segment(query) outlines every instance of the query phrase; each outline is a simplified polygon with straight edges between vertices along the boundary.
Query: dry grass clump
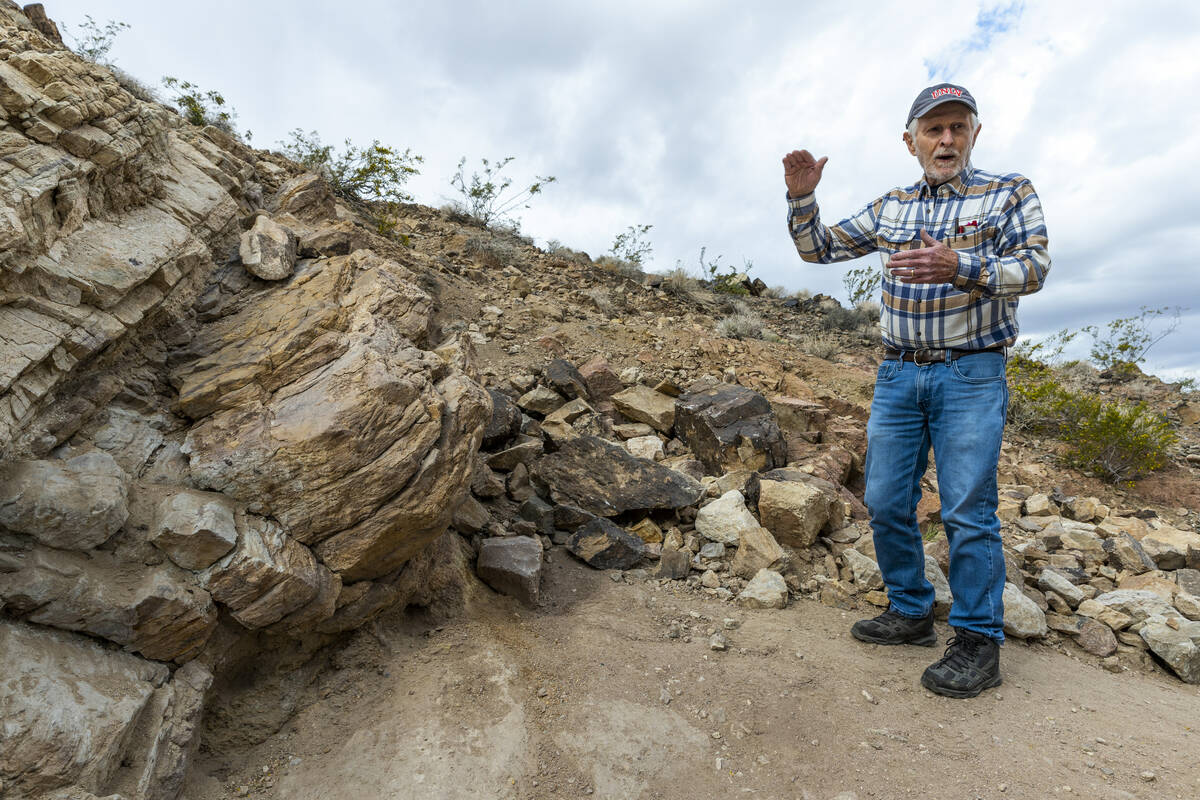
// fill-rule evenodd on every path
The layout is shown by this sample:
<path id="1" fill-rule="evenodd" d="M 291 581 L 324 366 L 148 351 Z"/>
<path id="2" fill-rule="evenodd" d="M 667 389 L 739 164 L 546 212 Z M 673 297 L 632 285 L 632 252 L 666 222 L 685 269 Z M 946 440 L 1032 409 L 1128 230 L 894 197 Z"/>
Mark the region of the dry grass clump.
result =
<path id="1" fill-rule="evenodd" d="M 794 338 L 794 346 L 802 352 L 826 360 L 830 360 L 840 352 L 839 344 L 835 339 L 817 335 L 807 334 Z"/>
<path id="2" fill-rule="evenodd" d="M 516 247 L 509 243 L 485 236 L 470 236 L 464 244 L 464 251 L 467 255 L 492 268 L 501 268 L 518 261 L 519 253 Z"/>
<path id="3" fill-rule="evenodd" d="M 764 338 L 765 323 L 762 317 L 744 306 L 740 306 L 734 313 L 722 319 L 717 323 L 716 332 L 719 336 L 736 339 L 759 339 Z"/>
<path id="4" fill-rule="evenodd" d="M 547 241 L 544 253 L 582 264 L 591 264 L 591 257 L 585 252 L 573 249 L 564 245 L 559 240 L 553 239 Z"/>
<path id="5" fill-rule="evenodd" d="M 606 271 L 621 275 L 625 277 L 640 281 L 645 277 L 645 274 L 635 262 L 604 255 L 596 259 L 593 264 Z"/>
<path id="6" fill-rule="evenodd" d="M 593 287 L 582 291 L 582 294 L 587 297 L 600 312 L 609 317 L 614 315 L 616 308 L 611 298 L 609 291 L 601 287 Z"/>
<path id="7" fill-rule="evenodd" d="M 160 103 L 161 101 L 155 89 L 148 86 L 121 68 L 110 64 L 108 68 L 120 86 L 137 99 L 146 102 Z"/>
<path id="8" fill-rule="evenodd" d="M 684 269 L 679 266 L 664 275 L 662 288 L 671 295 L 683 299 L 692 299 L 695 293 L 700 287 L 700 283 Z"/>

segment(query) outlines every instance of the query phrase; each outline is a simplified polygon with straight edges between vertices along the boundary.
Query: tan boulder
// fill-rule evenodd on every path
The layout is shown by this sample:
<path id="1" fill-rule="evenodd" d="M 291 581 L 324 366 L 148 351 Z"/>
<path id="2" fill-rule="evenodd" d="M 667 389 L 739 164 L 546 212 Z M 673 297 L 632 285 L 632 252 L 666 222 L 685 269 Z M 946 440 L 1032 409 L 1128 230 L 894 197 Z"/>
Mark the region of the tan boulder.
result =
<path id="1" fill-rule="evenodd" d="M 127 503 L 129 477 L 106 452 L 93 451 L 62 461 L 22 461 L 0 466 L 0 526 L 12 531 L 29 535 L 39 542 L 56 548 L 85 550 L 93 548 L 108 540 L 125 522 L 129 514 Z"/>
<path id="2" fill-rule="evenodd" d="M 663 433 L 669 433 L 674 425 L 675 409 L 675 398 L 643 385 L 635 385 L 610 397 L 617 409 L 627 418 L 635 422 L 642 422 Z"/>
<path id="3" fill-rule="evenodd" d="M 734 574 L 744 578 L 752 578 L 762 569 L 778 569 L 786 558 L 786 553 L 767 529 L 760 526 L 741 530 L 737 551 L 733 559 L 731 567 Z"/>
<path id="4" fill-rule="evenodd" d="M 243 266 L 254 275 L 264 280 L 278 281 L 289 277 L 292 273 L 296 262 L 298 242 L 296 234 L 264 214 L 257 216 L 251 229 L 243 233 L 240 240 L 239 253 Z"/>
<path id="5" fill-rule="evenodd" d="M 148 540 L 160 549 L 177 565 L 190 570 L 205 569 L 230 551 L 238 543 L 234 504 L 222 494 L 185 490 L 165 497 L 158 506 L 155 523 Z"/>
<path id="6" fill-rule="evenodd" d="M 760 522 L 782 543 L 793 547 L 804 548 L 813 545 L 821 529 L 841 527 L 844 516 L 844 507 L 839 496 L 816 486 L 796 481 L 778 481 L 764 480 L 760 482 L 758 507 Z"/>

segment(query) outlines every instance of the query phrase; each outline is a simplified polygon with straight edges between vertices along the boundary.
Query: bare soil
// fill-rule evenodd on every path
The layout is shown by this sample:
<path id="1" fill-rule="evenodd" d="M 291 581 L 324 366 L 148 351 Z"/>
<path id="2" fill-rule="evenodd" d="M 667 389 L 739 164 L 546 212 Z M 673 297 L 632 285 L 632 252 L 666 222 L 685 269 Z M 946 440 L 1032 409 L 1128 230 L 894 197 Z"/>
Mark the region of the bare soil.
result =
<path id="1" fill-rule="evenodd" d="M 394 613 L 371 631 L 360 631 L 307 689 L 299 711 L 275 738 L 237 753 L 202 752 L 184 794 L 191 800 L 246 797 L 297 800 L 435 798 L 797 798 L 1160 798 L 1200 798 L 1199 742 L 1193 728 L 1200 719 L 1200 689 L 1153 671 L 1107 672 L 1081 651 L 1011 641 L 1002 649 L 1003 685 L 972 700 L 943 699 L 919 687 L 920 672 L 939 655 L 950 630 L 940 623 L 938 648 L 886 647 L 859 643 L 847 631 L 857 615 L 803 599 L 782 610 L 745 610 L 683 588 L 590 569 L 556 547 L 546 567 L 541 605 L 531 610 L 476 585 L 464 614 L 442 622 L 418 612 Z M 727 625 L 728 651 L 710 650 L 709 635 Z"/>

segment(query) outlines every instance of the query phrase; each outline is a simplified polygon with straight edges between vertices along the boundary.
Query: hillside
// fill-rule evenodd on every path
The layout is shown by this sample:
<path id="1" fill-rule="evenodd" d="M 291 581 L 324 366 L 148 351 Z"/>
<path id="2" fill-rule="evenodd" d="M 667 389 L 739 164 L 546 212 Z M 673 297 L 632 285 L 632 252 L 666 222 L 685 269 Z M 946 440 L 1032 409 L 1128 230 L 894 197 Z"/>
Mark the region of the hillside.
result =
<path id="1" fill-rule="evenodd" d="M 1000 458 L 1007 582 L 1003 687 L 971 702 L 947 701 L 918 687 L 919 672 L 940 650 L 867 646 L 848 638 L 850 622 L 886 606 L 860 485 L 866 423 L 879 351 L 871 320 L 828 299 L 739 295 L 532 241 L 449 211 L 407 204 L 381 229 L 373 206 L 336 196 L 325 177 L 131 95 L 107 70 L 65 51 L 48 20 L 0 3 L 0 199 L 0 662 L 3 668 L 0 798 L 633 797 L 1191 797 L 1200 792 L 1191 726 L 1200 713 L 1200 404 L 1160 381 L 1074 368 L 1068 380 L 1092 395 L 1142 401 L 1167 417 L 1178 439 L 1166 467 L 1127 487 L 1067 467 L 1064 443 L 1014 429 Z M 939 531 L 934 467 L 920 511 L 927 538 L 927 572 L 939 587 L 939 644 L 948 640 L 947 546 Z"/>

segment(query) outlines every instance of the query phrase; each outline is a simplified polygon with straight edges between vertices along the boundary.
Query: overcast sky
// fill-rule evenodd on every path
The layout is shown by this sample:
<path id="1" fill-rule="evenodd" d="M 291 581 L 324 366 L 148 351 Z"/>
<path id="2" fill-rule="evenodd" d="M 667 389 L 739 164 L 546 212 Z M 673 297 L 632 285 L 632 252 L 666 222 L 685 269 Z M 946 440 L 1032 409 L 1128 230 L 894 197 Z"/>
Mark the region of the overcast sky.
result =
<path id="1" fill-rule="evenodd" d="M 997 172 L 1019 171 L 1031 179 L 1045 207 L 1053 266 L 1044 291 L 1021 300 L 1022 333 L 1036 335 L 1137 314 L 1141 307 L 1183 306 L 1182 325 L 1150 352 L 1147 369 L 1166 378 L 1200 375 L 1200 2 L 957 2 L 933 6 L 910 2 L 625 2 L 315 2 L 311 0 L 209 0 L 203 4 L 137 0 L 48 0 L 47 13 L 70 30 L 87 15 L 127 22 L 109 57 L 151 86 L 169 74 L 224 93 L 257 147 L 275 147 L 294 127 L 318 131 L 326 142 L 379 140 L 423 155 L 422 174 L 408 185 L 417 202 L 440 206 L 455 196 L 449 182 L 459 159 L 515 157 L 508 170 L 516 185 L 544 174 L 558 177 L 521 215 L 522 232 L 601 256 L 630 225 L 651 224 L 652 270 L 667 271 L 679 261 L 694 272 L 701 246 L 728 265 L 753 261 L 752 275 L 776 285 L 846 297 L 841 278 L 848 265 L 813 266 L 800 261 L 787 234 L 781 156 L 799 147 L 830 158 L 817 194 L 825 221 L 840 220 L 892 187 L 914 183 L 921 172 L 901 141 L 906 113 L 919 89 L 944 79 L 967 86 L 978 101 L 983 128 L 973 155 L 974 166 Z"/>

